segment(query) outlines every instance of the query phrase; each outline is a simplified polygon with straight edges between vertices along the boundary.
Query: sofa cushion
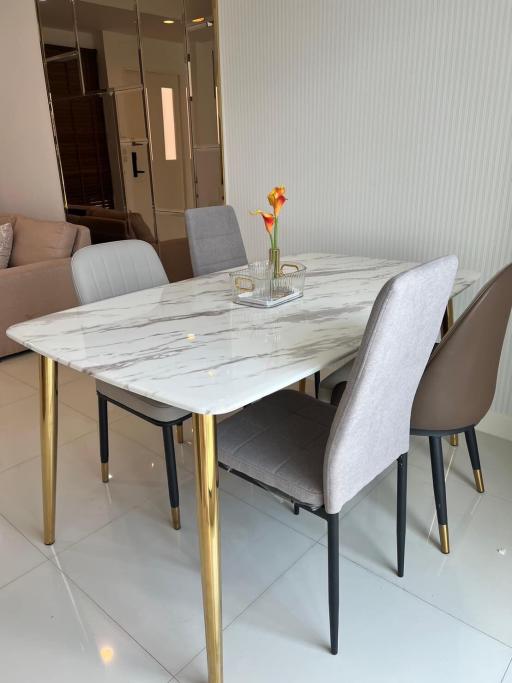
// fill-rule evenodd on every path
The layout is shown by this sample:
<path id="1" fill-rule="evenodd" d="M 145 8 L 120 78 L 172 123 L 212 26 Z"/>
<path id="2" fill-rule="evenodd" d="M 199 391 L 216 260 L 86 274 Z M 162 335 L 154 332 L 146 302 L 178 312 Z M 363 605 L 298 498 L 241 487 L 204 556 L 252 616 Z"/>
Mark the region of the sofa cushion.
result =
<path id="1" fill-rule="evenodd" d="M 13 246 L 9 266 L 17 266 L 49 260 L 70 257 L 78 228 L 64 221 L 48 221 L 38 220 L 18 215 L 14 228 Z"/>
<path id="2" fill-rule="evenodd" d="M 12 226 L 10 222 L 3 223 L 5 224 L 0 224 L 0 269 L 7 268 L 11 254 L 13 238 L 13 231 Z"/>

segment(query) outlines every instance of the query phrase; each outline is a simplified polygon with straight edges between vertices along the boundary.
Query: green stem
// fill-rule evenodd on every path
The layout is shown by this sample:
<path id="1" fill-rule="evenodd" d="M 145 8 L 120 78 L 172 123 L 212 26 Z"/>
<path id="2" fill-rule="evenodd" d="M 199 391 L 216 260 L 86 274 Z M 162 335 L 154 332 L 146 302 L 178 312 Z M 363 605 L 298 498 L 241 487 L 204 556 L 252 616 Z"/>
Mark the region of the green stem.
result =
<path id="1" fill-rule="evenodd" d="M 273 244 L 273 248 L 276 249 L 278 248 L 278 218 L 279 217 L 275 216 L 274 227 L 273 233 L 274 237 Z"/>

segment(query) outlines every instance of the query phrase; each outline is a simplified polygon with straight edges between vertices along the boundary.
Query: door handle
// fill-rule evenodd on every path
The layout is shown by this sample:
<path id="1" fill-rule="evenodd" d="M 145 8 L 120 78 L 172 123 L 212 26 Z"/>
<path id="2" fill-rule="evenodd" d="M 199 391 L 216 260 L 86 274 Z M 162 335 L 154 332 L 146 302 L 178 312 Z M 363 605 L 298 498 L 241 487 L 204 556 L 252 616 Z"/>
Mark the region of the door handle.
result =
<path id="1" fill-rule="evenodd" d="M 137 153 L 134 151 L 131 152 L 132 169 L 133 177 L 136 178 L 140 175 L 145 173 L 146 172 L 139 169 L 138 170 L 137 159 Z"/>

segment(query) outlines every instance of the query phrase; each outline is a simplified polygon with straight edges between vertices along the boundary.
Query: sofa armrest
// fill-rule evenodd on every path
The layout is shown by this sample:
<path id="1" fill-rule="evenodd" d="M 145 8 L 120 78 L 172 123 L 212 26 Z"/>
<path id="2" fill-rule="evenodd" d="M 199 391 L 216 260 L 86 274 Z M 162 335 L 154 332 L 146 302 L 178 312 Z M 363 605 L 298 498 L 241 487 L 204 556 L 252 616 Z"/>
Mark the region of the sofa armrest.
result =
<path id="1" fill-rule="evenodd" d="M 5 336 L 5 332 L 7 328 L 14 324 L 18 323 L 78 305 L 71 274 L 70 258 L 51 260 L 4 269 L 0 270 L 0 356 L 19 351 L 23 348 Z"/>

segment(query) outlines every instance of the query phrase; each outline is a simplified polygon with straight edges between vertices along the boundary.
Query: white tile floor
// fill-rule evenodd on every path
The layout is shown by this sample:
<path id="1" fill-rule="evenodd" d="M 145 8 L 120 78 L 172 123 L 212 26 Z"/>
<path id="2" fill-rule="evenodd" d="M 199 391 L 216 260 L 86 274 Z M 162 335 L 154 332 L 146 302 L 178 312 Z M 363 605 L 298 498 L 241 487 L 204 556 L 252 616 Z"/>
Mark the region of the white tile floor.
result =
<path id="1" fill-rule="evenodd" d="M 448 557 L 439 554 L 426 439 L 414 439 L 410 460 L 406 577 L 395 576 L 395 471 L 386 473 L 343 510 L 341 554 L 341 654 L 335 658 L 328 653 L 325 523 L 306 512 L 294 517 L 288 505 L 227 473 L 220 473 L 221 499 L 226 683 L 342 683 L 420 682 L 512 683 L 512 444 L 481 433 L 479 437 L 487 492 L 483 496 L 475 493 L 465 444 L 455 450 L 445 443 L 452 552 Z M 190 443 L 178 448 L 182 525 L 179 533 L 170 528 L 161 431 L 117 409 L 111 410 L 111 484 L 100 483 L 94 382 L 65 369 L 61 372 L 57 543 L 51 548 L 42 545 L 36 362 L 30 353 L 0 362 L 0 680 L 10 683 L 58 683 L 62 682 L 205 683 L 206 673 L 194 496 L 193 462 Z"/>

